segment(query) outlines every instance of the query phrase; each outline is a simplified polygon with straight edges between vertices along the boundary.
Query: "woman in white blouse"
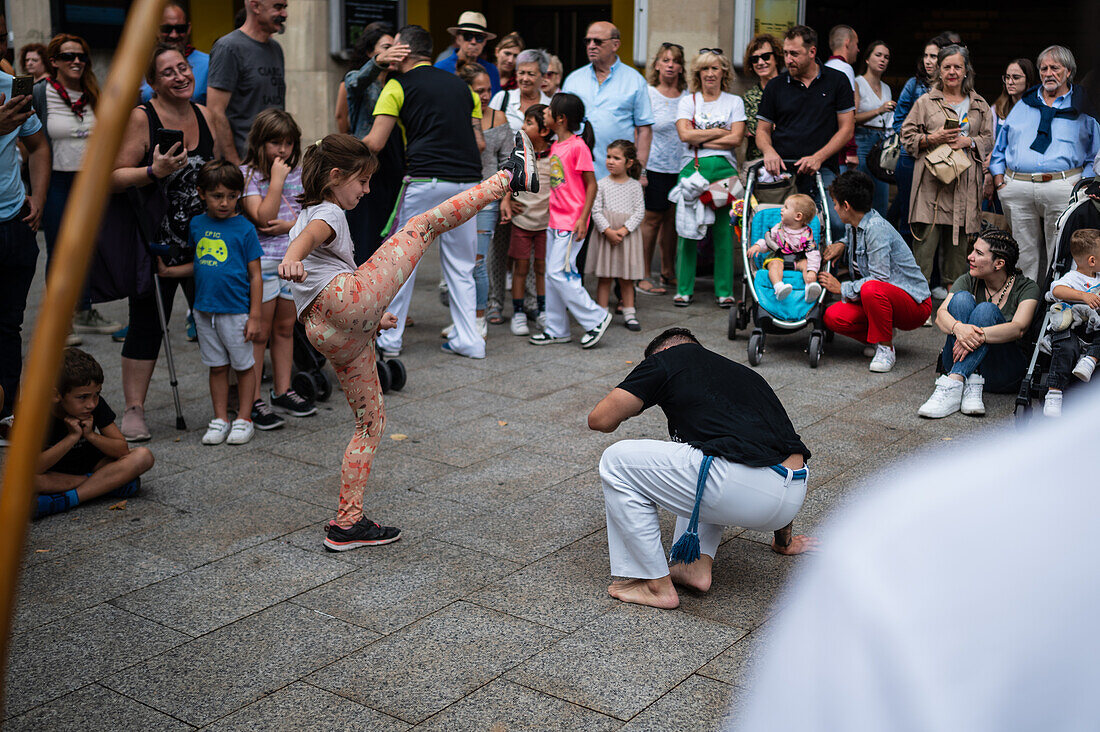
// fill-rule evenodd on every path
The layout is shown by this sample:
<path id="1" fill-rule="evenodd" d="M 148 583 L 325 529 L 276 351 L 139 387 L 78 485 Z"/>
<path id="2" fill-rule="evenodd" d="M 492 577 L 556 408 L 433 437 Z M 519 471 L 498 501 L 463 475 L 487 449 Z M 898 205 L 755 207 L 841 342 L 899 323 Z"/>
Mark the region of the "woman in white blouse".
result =
<path id="1" fill-rule="evenodd" d="M 542 92 L 542 82 L 549 65 L 549 55 L 541 49 L 528 49 L 523 51 L 516 57 L 515 72 L 517 89 L 498 91 L 490 100 L 489 107 L 504 112 L 514 133 L 521 130 L 526 109 L 535 104 L 550 104 L 550 98 Z"/>
<path id="2" fill-rule="evenodd" d="M 870 175 L 875 185 L 872 206 L 881 215 L 885 217 L 889 201 L 889 185 L 873 176 L 867 165 L 867 157 L 872 147 L 885 138 L 892 128 L 892 114 L 896 104 L 892 99 L 891 89 L 882 79 L 889 63 L 890 55 L 889 49 L 883 41 L 873 41 L 868 47 L 865 56 L 866 71 L 855 80 L 859 100 L 855 116 L 856 127 L 855 136 L 860 170 Z"/>

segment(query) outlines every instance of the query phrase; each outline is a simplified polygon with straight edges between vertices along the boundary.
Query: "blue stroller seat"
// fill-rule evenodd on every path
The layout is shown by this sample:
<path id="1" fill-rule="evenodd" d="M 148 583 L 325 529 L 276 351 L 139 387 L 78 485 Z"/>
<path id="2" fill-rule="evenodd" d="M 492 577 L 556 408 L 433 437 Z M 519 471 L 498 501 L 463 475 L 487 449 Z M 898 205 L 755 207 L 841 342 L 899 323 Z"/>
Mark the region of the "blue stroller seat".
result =
<path id="1" fill-rule="evenodd" d="M 770 254 L 770 251 L 753 256 L 752 263 L 756 270 L 753 280 L 759 306 L 776 319 L 793 323 L 804 320 L 816 305 L 817 301 L 805 302 L 805 283 L 802 274 L 795 270 L 784 270 L 783 281 L 789 283 L 794 289 L 783 302 L 776 299 L 773 286 L 763 263 Z M 781 206 L 775 205 L 758 204 L 751 219 L 751 233 L 748 240 L 751 245 L 763 238 L 765 233 L 780 221 Z M 810 225 L 814 235 L 815 242 L 821 243 L 821 223 L 819 217 L 815 216 Z"/>

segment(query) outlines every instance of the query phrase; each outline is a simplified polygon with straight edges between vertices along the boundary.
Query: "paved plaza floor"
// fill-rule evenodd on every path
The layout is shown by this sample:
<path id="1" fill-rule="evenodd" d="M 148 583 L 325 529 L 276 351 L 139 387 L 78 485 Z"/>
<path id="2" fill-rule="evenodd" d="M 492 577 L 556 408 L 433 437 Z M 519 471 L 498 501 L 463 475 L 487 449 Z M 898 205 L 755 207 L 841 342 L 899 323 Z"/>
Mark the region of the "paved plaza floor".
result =
<path id="1" fill-rule="evenodd" d="M 140 494 L 121 505 L 105 499 L 30 526 L 7 676 L 4 730 L 234 729 L 641 730 L 716 729 L 735 716 L 781 604 L 785 581 L 814 557 L 785 558 L 769 551 L 769 535 L 730 527 L 716 557 L 714 586 L 705 596 L 682 591 L 680 609 L 664 611 L 618 603 L 605 594 L 609 576 L 603 501 L 596 464 L 603 449 L 619 438 L 667 438 L 665 422 L 656 408 L 607 436 L 586 429 L 587 411 L 637 363 L 649 338 L 673 324 L 692 328 L 705 346 L 745 363 L 746 340 L 728 341 L 725 316 L 704 283 L 693 308 L 675 309 L 669 297 L 638 297 L 643 333 L 629 333 L 617 320 L 598 349 L 584 351 L 575 343 L 534 348 L 502 326 L 490 326 L 487 359 L 475 361 L 441 353 L 439 331 L 448 319 L 436 296 L 440 260 L 433 249 L 421 268 L 403 360 L 409 370 L 406 389 L 386 396 L 388 423 L 365 497 L 368 517 L 402 527 L 403 540 L 393 545 L 332 555 L 321 547 L 324 523 L 335 514 L 341 456 L 353 427 L 350 412 L 338 389 L 313 418 L 293 419 L 280 431 L 260 433 L 248 445 L 207 447 L 199 443 L 210 413 L 207 379 L 196 345 L 183 340 L 182 296 L 176 303 L 173 338 L 188 432 L 177 432 L 166 368 L 159 366 L 146 404 L 156 462 Z M 900 335 L 897 367 L 890 374 L 870 374 L 859 345 L 837 338 L 816 370 L 809 369 L 804 350 L 809 333 L 771 339 L 759 371 L 776 390 L 813 455 L 809 493 L 795 531 L 813 533 L 874 475 L 888 481 L 907 455 L 1006 421 L 1013 398 L 989 395 L 985 420 L 958 415 L 939 421 L 919 420 L 915 410 L 933 389 L 933 361 L 943 336 L 928 328 Z M 85 346 L 105 367 L 104 398 L 121 414 L 120 347 L 105 336 L 85 336 Z M 31 321 L 42 296 L 42 258 L 28 314 Z M 125 321 L 125 303 L 102 305 L 102 313 Z M 663 520 L 667 547 L 672 519 Z"/>

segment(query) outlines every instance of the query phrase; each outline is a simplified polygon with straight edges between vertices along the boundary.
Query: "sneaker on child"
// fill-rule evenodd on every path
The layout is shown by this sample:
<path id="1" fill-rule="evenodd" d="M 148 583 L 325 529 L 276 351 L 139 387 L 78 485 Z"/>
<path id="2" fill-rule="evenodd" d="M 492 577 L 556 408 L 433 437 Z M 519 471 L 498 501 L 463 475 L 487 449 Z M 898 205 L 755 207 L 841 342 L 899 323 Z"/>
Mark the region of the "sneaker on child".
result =
<path id="1" fill-rule="evenodd" d="M 530 344 L 538 346 L 552 344 L 560 344 L 569 343 L 573 340 L 570 334 L 562 337 L 552 337 L 544 331 L 530 336 L 528 340 Z"/>
<path id="2" fill-rule="evenodd" d="M 787 282 L 780 282 L 774 286 L 774 293 L 777 300 L 782 301 L 786 299 L 793 290 L 793 286 Z"/>
<path id="3" fill-rule="evenodd" d="M 1062 414 L 1062 408 L 1063 394 L 1061 390 L 1048 389 L 1044 402 L 1043 413 L 1044 417 L 1060 417 Z"/>
<path id="4" fill-rule="evenodd" d="M 870 371 L 876 373 L 885 373 L 891 371 L 896 362 L 896 355 L 893 347 L 877 344 L 875 354 L 869 366 Z"/>
<path id="5" fill-rule="evenodd" d="M 1090 356 L 1083 356 L 1077 363 L 1072 372 L 1074 376 L 1083 382 L 1089 382 L 1093 374 L 1097 364 L 1097 360 Z"/>
<path id="6" fill-rule="evenodd" d="M 512 334 L 518 336 L 528 336 L 530 331 L 528 324 L 526 313 L 521 311 L 513 314 L 510 324 L 510 329 Z"/>
<path id="7" fill-rule="evenodd" d="M 602 322 L 594 328 L 585 333 L 581 340 L 581 348 L 588 349 L 595 347 L 599 343 L 612 321 L 612 315 L 609 311 Z"/>
<path id="8" fill-rule="evenodd" d="M 225 440 L 227 444 L 236 445 L 245 444 L 253 439 L 254 431 L 254 427 L 252 421 L 242 418 L 233 420 L 228 436 Z"/>
<path id="9" fill-rule="evenodd" d="M 395 527 L 385 527 L 364 517 L 350 527 L 344 528 L 331 522 L 326 528 L 326 537 L 323 544 L 327 550 L 335 552 L 344 551 L 365 546 L 377 546 L 397 542 L 401 536 L 401 530 Z"/>
<path id="10" fill-rule="evenodd" d="M 207 445 L 216 445 L 224 443 L 229 435 L 231 426 L 225 419 L 215 418 L 208 423 L 207 430 L 202 439 L 202 444 Z"/>
<path id="11" fill-rule="evenodd" d="M 805 298 L 806 302 L 815 302 L 820 295 L 822 290 L 821 286 L 818 282 L 814 282 L 807 285 L 805 291 Z"/>
<path id="12" fill-rule="evenodd" d="M 945 374 L 936 379 L 934 392 L 918 411 L 919 416 L 934 419 L 943 418 L 960 410 L 962 404 L 964 388 L 964 382 L 951 378 Z"/>

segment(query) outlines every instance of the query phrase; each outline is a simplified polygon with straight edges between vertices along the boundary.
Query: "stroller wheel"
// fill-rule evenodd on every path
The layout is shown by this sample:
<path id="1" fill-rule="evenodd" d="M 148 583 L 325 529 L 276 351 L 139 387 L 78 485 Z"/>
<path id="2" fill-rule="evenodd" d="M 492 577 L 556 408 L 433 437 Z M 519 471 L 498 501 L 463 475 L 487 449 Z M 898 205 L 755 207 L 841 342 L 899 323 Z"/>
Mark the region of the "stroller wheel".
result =
<path id="1" fill-rule="evenodd" d="M 812 369 L 818 367 L 823 350 L 823 335 L 819 332 L 812 333 L 809 341 L 808 350 L 809 364 Z"/>
<path id="2" fill-rule="evenodd" d="M 307 400 L 315 401 L 317 396 L 317 391 L 315 383 L 308 371 L 299 371 L 292 376 L 291 387 L 298 395 Z"/>
<path id="3" fill-rule="evenodd" d="M 332 385 L 325 373 L 321 371 L 317 371 L 314 375 L 314 379 L 317 390 L 316 400 L 321 401 L 326 401 L 330 398 L 332 391 Z"/>
<path id="4" fill-rule="evenodd" d="M 728 318 L 728 330 L 727 335 L 729 340 L 735 340 L 738 328 L 738 324 L 740 320 L 739 308 L 735 307 L 729 309 Z"/>
<path id="5" fill-rule="evenodd" d="M 390 364 L 387 362 L 380 359 L 377 362 L 377 372 L 381 391 L 384 395 L 389 392 L 391 388 L 391 379 Z"/>
<path id="6" fill-rule="evenodd" d="M 764 350 L 764 333 L 757 331 L 750 336 L 748 344 L 748 360 L 751 366 L 758 366 L 761 361 Z"/>
<path id="7" fill-rule="evenodd" d="M 395 391 L 401 391 L 407 382 L 407 373 L 406 369 L 401 361 L 396 359 L 391 359 L 387 361 L 389 367 L 391 380 L 391 389 Z"/>

